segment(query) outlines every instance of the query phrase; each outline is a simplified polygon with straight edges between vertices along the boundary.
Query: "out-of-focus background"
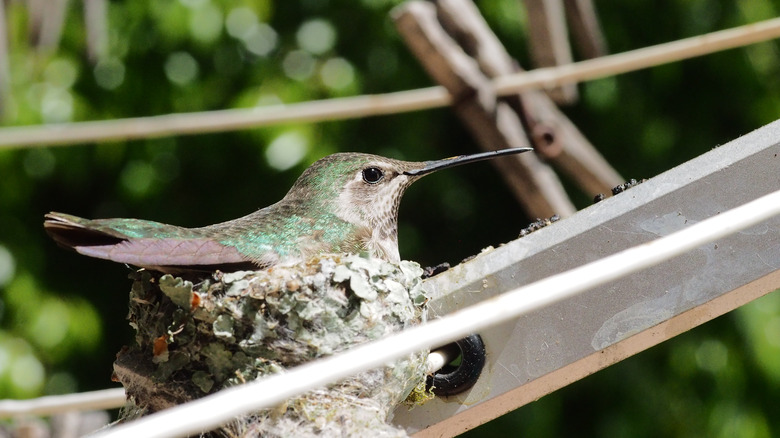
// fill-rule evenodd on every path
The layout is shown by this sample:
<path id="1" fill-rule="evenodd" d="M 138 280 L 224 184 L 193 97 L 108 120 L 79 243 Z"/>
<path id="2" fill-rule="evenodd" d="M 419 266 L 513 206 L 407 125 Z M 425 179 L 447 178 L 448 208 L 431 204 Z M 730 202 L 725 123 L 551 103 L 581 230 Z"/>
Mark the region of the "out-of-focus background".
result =
<path id="1" fill-rule="evenodd" d="M 291 124 L 233 132 L 66 146 L 0 149 L 0 398 L 22 398 L 108 388 L 114 354 L 133 339 L 127 321 L 128 267 L 83 257 L 57 248 L 42 230 L 43 214 L 53 210 L 89 217 L 136 217 L 187 226 L 200 226 L 238 217 L 279 200 L 305 167 L 322 156 L 339 151 L 361 151 L 410 160 L 435 159 L 479 150 L 450 108 L 335 122 Z M 404 90 L 434 85 L 400 39 L 388 14 L 400 0 L 293 0 L 279 1 L 174 0 L 116 1 L 106 3 L 105 41 L 87 33 L 90 1 L 3 0 L 9 65 L 0 82 L 7 84 L 1 103 L 0 127 L 109 119 L 256 106 Z M 473 431 L 465 436 L 689 436 L 768 437 L 780 434 L 780 296 L 775 293 L 567 387 Z M 649 178 L 780 117 L 780 45 L 775 41 L 581 84 L 579 102 L 562 110 L 625 178 Z M 513 240 L 529 222 L 494 168 L 484 163 L 437 173 L 412 186 L 401 203 L 399 234 L 401 257 L 429 265 L 455 263 L 487 246 Z M 596 2 L 603 31 L 612 54 L 770 18 L 780 12 L 780 1 L 638 0 L 627 2 Z M 476 5 L 513 56 L 528 69 L 527 16 L 519 0 L 483 0 Z M 570 194 L 579 208 L 589 205 L 590 198 L 573 189 Z"/>

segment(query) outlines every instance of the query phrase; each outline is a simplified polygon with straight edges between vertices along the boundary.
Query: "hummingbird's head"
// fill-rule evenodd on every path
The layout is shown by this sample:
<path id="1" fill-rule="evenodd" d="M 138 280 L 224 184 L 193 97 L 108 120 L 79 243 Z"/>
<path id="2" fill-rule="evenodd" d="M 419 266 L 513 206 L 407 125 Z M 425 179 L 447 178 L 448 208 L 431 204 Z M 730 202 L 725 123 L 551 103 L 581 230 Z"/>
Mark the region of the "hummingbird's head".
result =
<path id="1" fill-rule="evenodd" d="M 454 157 L 441 160 L 422 162 L 407 162 L 364 153 L 339 153 L 324 157 L 308 168 L 298 179 L 288 195 L 305 203 L 311 208 L 320 209 L 320 213 L 331 213 L 356 227 L 366 248 L 371 252 L 390 261 L 399 261 L 397 238 L 397 218 L 400 201 L 406 189 L 414 182 L 423 176 L 441 169 L 508 154 L 512 154 L 533 150 L 529 148 L 516 148 L 484 153 Z"/>
<path id="2" fill-rule="evenodd" d="M 397 224 L 399 204 L 404 193 L 411 184 L 423 176 L 408 173 L 423 168 L 425 163 L 402 161 L 369 154 L 351 154 L 355 164 L 345 176 L 340 194 L 336 203 L 337 213 L 341 218 L 358 226 L 371 235 L 365 239 L 367 249 L 391 261 L 400 262 L 397 237 Z"/>
<path id="3" fill-rule="evenodd" d="M 423 168 L 425 163 L 407 162 L 369 154 L 357 153 L 337 153 L 323 158 L 311 165 L 299 178 L 288 194 L 287 198 L 297 200 L 308 209 L 313 209 L 310 214 L 315 215 L 329 213 L 354 226 L 363 247 L 379 257 L 394 261 L 400 261 L 397 245 L 397 217 L 400 200 L 406 188 L 422 176 L 408 174 L 407 172 Z"/>

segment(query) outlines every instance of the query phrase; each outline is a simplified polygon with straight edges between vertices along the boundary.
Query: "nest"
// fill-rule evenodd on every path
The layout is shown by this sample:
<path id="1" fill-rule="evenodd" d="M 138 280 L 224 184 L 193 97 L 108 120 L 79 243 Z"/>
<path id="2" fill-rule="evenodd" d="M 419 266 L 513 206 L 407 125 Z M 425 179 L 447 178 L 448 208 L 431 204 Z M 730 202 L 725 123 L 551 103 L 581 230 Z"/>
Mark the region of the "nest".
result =
<path id="1" fill-rule="evenodd" d="M 319 257 L 297 265 L 276 267 L 263 271 L 218 272 L 207 279 L 189 279 L 142 270 L 132 274 L 129 321 L 136 331 L 136 345 L 122 350 L 116 358 L 114 375 L 125 387 L 132 405 L 124 410 L 123 421 L 167 408 L 264 376 L 278 373 L 311 360 L 337 353 L 355 345 L 378 339 L 424 320 L 426 299 L 421 287 L 422 270 L 416 263 L 404 261 L 397 265 L 371 258 L 332 255 Z M 375 436 L 406 436 L 405 432 L 388 424 L 393 409 L 424 382 L 426 352 L 418 352 L 381 368 L 368 371 L 327 387 L 310 391 L 275 408 L 252 412 L 214 431 L 203 433 L 215 436 L 343 436 L 371 434 Z"/>

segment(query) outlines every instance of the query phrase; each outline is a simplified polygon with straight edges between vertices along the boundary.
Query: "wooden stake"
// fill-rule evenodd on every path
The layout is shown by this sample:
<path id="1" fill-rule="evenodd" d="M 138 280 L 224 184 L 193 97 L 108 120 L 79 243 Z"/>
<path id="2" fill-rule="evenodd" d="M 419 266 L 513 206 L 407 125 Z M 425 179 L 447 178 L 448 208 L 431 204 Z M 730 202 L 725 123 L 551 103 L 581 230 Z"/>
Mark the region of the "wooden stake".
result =
<path id="1" fill-rule="evenodd" d="M 6 108 L 11 96 L 11 88 L 10 69 L 8 43 L 7 35 L 8 33 L 5 16 L 5 5 L 3 0 L 0 0 L 0 121 L 8 110 Z"/>
<path id="2" fill-rule="evenodd" d="M 90 61 L 95 64 L 107 54 L 108 44 L 107 3 L 106 0 L 84 0 L 84 18 L 86 30 L 87 54 Z"/>
<path id="3" fill-rule="evenodd" d="M 566 21 L 563 0 L 523 0 L 528 17 L 528 34 L 531 56 L 535 67 L 548 67 L 571 64 L 573 60 Z M 577 101 L 578 95 L 576 84 L 569 84 L 547 90 L 548 95 L 559 104 L 571 104 Z"/>
<path id="4" fill-rule="evenodd" d="M 574 42 L 581 56 L 585 58 L 595 58 L 607 55 L 608 49 L 606 41 L 602 33 L 595 7 L 592 0 L 564 0 L 565 12 Z"/>

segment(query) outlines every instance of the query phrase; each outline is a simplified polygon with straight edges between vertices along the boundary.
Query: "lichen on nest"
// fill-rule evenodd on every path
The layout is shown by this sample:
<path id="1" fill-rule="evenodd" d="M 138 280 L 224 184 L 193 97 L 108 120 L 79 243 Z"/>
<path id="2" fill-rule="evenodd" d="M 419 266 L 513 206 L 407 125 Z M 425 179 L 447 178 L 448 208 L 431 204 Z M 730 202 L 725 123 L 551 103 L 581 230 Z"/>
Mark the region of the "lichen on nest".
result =
<path id="1" fill-rule="evenodd" d="M 156 411 L 270 374 L 377 339 L 424 321 L 426 299 L 421 286 L 422 269 L 416 263 L 403 261 L 399 265 L 360 256 L 324 255 L 297 265 L 275 267 L 269 270 L 219 273 L 205 279 L 188 279 L 142 270 L 132 274 L 129 321 L 136 330 L 136 345 L 119 352 L 115 365 L 115 378 L 124 385 L 137 408 L 126 410 L 128 418 Z M 418 352 L 379 369 L 368 371 L 325 388 L 315 390 L 289 401 L 281 408 L 252 413 L 231 423 L 215 433 L 230 436 L 287 436 L 359 434 L 361 430 L 380 436 L 406 436 L 403 431 L 387 424 L 391 412 L 425 377 L 424 362 L 428 352 Z"/>

